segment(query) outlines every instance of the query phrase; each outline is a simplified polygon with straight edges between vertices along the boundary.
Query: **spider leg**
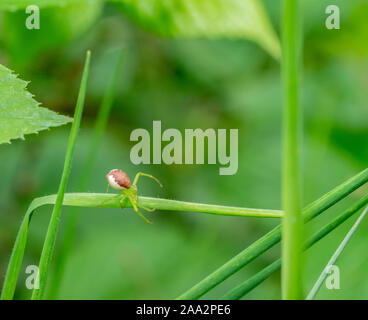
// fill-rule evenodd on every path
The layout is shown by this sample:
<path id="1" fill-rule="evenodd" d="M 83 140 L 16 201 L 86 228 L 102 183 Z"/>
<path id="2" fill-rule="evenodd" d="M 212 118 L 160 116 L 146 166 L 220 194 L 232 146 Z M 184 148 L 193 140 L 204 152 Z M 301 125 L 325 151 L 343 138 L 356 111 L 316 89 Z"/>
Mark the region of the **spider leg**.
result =
<path id="1" fill-rule="evenodd" d="M 122 192 L 116 195 L 116 196 L 109 199 L 105 200 L 98 205 L 97 206 L 97 207 L 101 207 L 102 206 L 106 203 L 113 200 L 118 198 L 119 197 L 124 193 Z"/>
<path id="2" fill-rule="evenodd" d="M 121 198 L 120 203 L 120 205 L 123 210 L 124 208 L 123 206 L 124 200 L 129 196 L 125 195 Z"/>
<path id="3" fill-rule="evenodd" d="M 149 212 L 153 212 L 157 209 L 153 208 L 151 209 L 143 206 L 138 203 L 137 202 L 137 207 Z"/>
<path id="4" fill-rule="evenodd" d="M 141 173 L 143 172 L 138 172 L 135 177 L 133 183 L 134 186 L 136 186 L 139 178 L 140 176 L 144 176 L 152 179 L 156 181 L 160 186 L 160 187 L 164 187 L 163 186 L 159 180 L 153 176 L 149 174 Z"/>
<path id="5" fill-rule="evenodd" d="M 135 212 L 144 220 L 149 224 L 152 224 L 152 222 L 145 217 L 139 210 L 137 206 L 136 201 L 130 196 L 128 196 L 129 199 Z"/>

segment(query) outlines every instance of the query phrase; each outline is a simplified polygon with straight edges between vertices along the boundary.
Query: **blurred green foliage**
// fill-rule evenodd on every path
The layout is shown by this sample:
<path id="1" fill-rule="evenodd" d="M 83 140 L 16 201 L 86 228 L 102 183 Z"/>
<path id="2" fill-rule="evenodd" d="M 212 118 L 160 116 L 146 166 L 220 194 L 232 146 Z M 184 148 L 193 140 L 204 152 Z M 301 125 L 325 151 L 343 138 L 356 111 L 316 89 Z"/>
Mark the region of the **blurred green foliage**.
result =
<path id="1" fill-rule="evenodd" d="M 186 200 L 231 205 L 280 209 L 281 127 L 281 98 L 280 65 L 252 41 L 237 39 L 174 39 L 162 38 L 142 30 L 128 19 L 113 5 L 109 4 L 89 11 L 81 9 L 84 22 L 75 21 L 76 27 L 58 17 L 59 12 L 49 8 L 41 22 L 50 27 L 23 36 L 25 12 L 3 13 L 0 48 L 0 62 L 21 74 L 25 80 L 32 80 L 29 87 L 43 105 L 65 114 L 73 114 L 85 49 L 94 51 L 85 112 L 68 190 L 75 191 L 87 151 L 92 128 L 113 64 L 112 58 L 116 48 L 125 47 L 125 66 L 109 124 L 89 188 L 83 191 L 104 192 L 106 186 L 105 175 L 110 168 L 122 168 L 132 177 L 137 171 L 149 172 L 160 178 L 165 187 L 162 191 L 148 181 L 142 182 L 140 194 Z M 79 223 L 77 238 L 61 289 L 60 298 L 126 299 L 157 298 L 174 298 L 271 229 L 278 221 L 210 216 L 200 214 L 154 213 L 154 226 L 146 225 L 130 210 L 83 209 Z M 357 172 L 367 167 L 368 159 L 367 57 L 368 5 L 365 0 L 335 1 L 341 11 L 341 30 L 327 30 L 324 25 L 326 16 L 325 9 L 332 1 L 322 0 L 317 2 L 303 1 L 305 48 L 304 52 L 303 97 L 305 129 L 304 152 L 304 204 L 309 203 Z M 56 193 L 61 173 L 69 127 L 64 127 L 8 145 L 0 145 L 0 264 L 1 284 L 18 227 L 26 208 L 34 197 Z M 239 128 L 239 170 L 235 176 L 219 176 L 216 165 L 133 166 L 128 157 L 133 144 L 128 137 L 134 128 L 151 129 L 153 120 L 161 120 L 164 128 Z M 368 222 L 365 220 L 338 263 L 341 273 L 341 290 L 322 290 L 319 298 L 368 298 L 367 253 Z M 353 221 L 349 221 L 306 253 L 305 287 L 308 291 Z M 16 298 L 29 298 L 30 292 L 24 287 L 25 265 L 37 264 L 51 210 L 50 206 L 36 213 L 31 225 L 29 239 Z M 276 259 L 280 253 L 277 246 L 205 296 L 212 299 L 219 296 Z M 280 274 L 275 274 L 245 298 L 280 298 Z M 364 188 L 308 225 L 308 235 L 366 192 Z M 265 5 L 275 27 L 280 30 L 280 1 L 264 0 Z M 64 208 L 62 215 L 67 216 L 69 209 Z"/>

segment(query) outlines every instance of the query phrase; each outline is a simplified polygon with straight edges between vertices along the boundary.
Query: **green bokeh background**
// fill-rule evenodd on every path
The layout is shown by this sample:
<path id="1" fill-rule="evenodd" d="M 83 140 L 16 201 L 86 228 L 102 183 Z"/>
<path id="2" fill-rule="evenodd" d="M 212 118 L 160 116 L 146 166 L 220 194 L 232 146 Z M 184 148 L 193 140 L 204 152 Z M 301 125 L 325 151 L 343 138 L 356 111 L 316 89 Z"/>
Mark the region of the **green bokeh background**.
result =
<path id="1" fill-rule="evenodd" d="M 237 39 L 207 40 L 186 40 L 161 38 L 141 29 L 132 23 L 113 5 L 42 10 L 41 30 L 37 33 L 24 29 L 25 11 L 1 14 L 0 62 L 14 70 L 25 80 L 30 80 L 29 89 L 44 106 L 64 114 L 73 114 L 86 49 L 92 49 L 92 63 L 84 117 L 76 149 L 68 191 L 104 192 L 106 187 L 105 175 L 111 168 L 121 168 L 132 177 L 138 171 L 148 172 L 160 178 L 165 188 L 160 190 L 154 183 L 141 179 L 140 194 L 182 200 L 238 206 L 280 209 L 281 127 L 282 98 L 279 63 L 251 41 Z M 157 212 L 151 217 L 154 225 L 146 225 L 131 209 L 83 209 L 80 216 L 77 235 L 59 295 L 60 299 L 157 299 L 174 298 L 193 285 L 263 235 L 280 221 L 268 219 L 223 217 L 192 213 Z M 304 129 L 303 154 L 304 204 L 308 204 L 351 176 L 366 168 L 368 161 L 368 19 L 368 4 L 365 0 L 333 1 L 303 1 L 304 28 L 303 85 Z M 10 145 L 0 145 L 0 285 L 3 280 L 16 233 L 27 207 L 33 198 L 57 192 L 70 127 L 66 126 L 26 137 L 26 141 L 15 141 Z M 163 128 L 228 128 L 239 128 L 239 170 L 235 176 L 218 176 L 218 165 L 147 165 L 135 166 L 130 163 L 129 152 L 134 143 L 129 141 L 130 132 L 136 128 L 152 129 L 152 120 L 161 120 Z M 338 263 L 341 277 L 341 290 L 322 289 L 318 297 L 326 299 L 368 299 L 368 221 L 364 221 Z M 116 58 L 117 48 L 123 48 L 124 64 L 110 120 L 88 190 L 77 189 L 88 148 L 94 121 Z M 353 222 L 354 217 L 320 242 L 305 255 L 305 292 L 309 290 Z M 30 295 L 24 284 L 26 265 L 37 265 L 52 207 L 45 207 L 38 211 L 32 220 L 27 248 L 15 298 L 27 299 Z M 217 298 L 279 257 L 280 247 L 276 246 L 209 293 L 205 298 Z M 310 234 L 366 193 L 368 189 L 362 188 L 308 225 L 305 233 Z M 280 299 L 280 274 L 276 273 L 244 298 L 251 299 Z M 341 8 L 341 30 L 327 30 L 324 25 L 326 17 L 325 8 L 334 2 Z M 266 0 L 265 5 L 276 29 L 280 30 L 280 1 Z M 59 244 L 62 239 L 69 208 L 63 208 Z"/>

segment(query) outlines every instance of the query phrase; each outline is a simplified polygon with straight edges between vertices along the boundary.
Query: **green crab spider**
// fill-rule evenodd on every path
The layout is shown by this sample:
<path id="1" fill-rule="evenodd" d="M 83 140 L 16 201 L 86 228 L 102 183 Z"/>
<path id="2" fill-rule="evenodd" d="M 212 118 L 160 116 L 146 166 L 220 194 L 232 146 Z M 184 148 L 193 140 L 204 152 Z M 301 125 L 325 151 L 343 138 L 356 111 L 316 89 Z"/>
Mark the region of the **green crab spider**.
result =
<path id="1" fill-rule="evenodd" d="M 147 223 L 152 224 L 152 222 L 145 217 L 139 210 L 139 208 L 144 210 L 148 212 L 152 212 L 156 209 L 151 209 L 143 206 L 138 203 L 138 191 L 137 184 L 140 176 L 144 176 L 155 180 L 162 188 L 163 186 L 159 180 L 152 175 L 140 172 L 136 174 L 132 184 L 127 174 L 119 169 L 112 169 L 106 176 L 108 181 L 107 192 L 108 192 L 110 186 L 115 189 L 122 191 L 115 198 L 121 197 L 120 202 L 122 208 L 124 200 L 128 199 L 131 204 L 134 211 Z"/>

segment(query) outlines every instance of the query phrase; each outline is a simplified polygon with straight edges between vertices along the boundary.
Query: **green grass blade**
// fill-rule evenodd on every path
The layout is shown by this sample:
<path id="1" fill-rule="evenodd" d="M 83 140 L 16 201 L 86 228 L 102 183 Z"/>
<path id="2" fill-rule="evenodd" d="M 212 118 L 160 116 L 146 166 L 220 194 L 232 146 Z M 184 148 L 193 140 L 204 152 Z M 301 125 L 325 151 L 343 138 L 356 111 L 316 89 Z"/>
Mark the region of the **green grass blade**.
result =
<path id="1" fill-rule="evenodd" d="M 282 243 L 282 295 L 283 299 L 302 299 L 302 272 L 303 266 L 301 253 L 303 224 L 301 205 L 301 182 L 300 157 L 302 136 L 301 121 L 301 110 L 299 109 L 300 45 L 301 34 L 299 25 L 300 17 L 299 0 L 283 0 L 283 26 L 282 30 L 283 34 L 282 41 L 283 46 L 282 69 L 284 93 L 283 142 L 284 146 L 283 157 L 282 198 L 283 209 L 285 216 L 283 220 L 282 233 L 283 240 Z"/>
<path id="2" fill-rule="evenodd" d="M 260 271 L 256 274 L 225 294 L 221 299 L 229 299 L 231 300 L 240 299 L 260 284 L 275 272 L 281 267 L 281 259 L 279 259 L 274 262 Z M 351 207 L 321 229 L 315 234 L 306 242 L 304 246 L 305 251 L 327 235 L 334 230 L 353 215 L 360 210 L 365 207 L 368 203 L 368 195 L 359 201 Z"/>
<path id="3" fill-rule="evenodd" d="M 27 238 L 29 222 L 30 222 L 34 209 L 34 200 L 30 205 L 27 211 L 20 227 L 18 231 L 17 237 L 12 251 L 7 270 L 0 299 L 3 300 L 12 300 L 14 295 L 18 277 L 20 270 L 24 254 Z"/>
<path id="4" fill-rule="evenodd" d="M 281 239 L 281 225 L 278 226 L 252 244 L 208 276 L 181 295 L 176 299 L 197 299 L 222 282 L 266 251 L 278 243 Z M 323 196 L 306 207 L 303 211 L 303 217 L 305 222 L 311 220 L 350 194 L 368 181 L 368 169 L 365 170 L 346 181 Z"/>
<path id="5" fill-rule="evenodd" d="M 332 256 L 311 290 L 308 295 L 306 299 L 306 300 L 310 300 L 314 299 L 324 281 L 329 273 L 330 268 L 336 263 L 339 258 L 354 234 L 363 220 L 366 215 L 368 211 L 368 206 L 359 217 L 355 223 L 349 231 Z"/>
<path id="6" fill-rule="evenodd" d="M 267 218 L 282 218 L 283 214 L 282 211 L 267 209 L 260 209 L 236 207 L 189 202 L 140 196 L 138 198 L 138 204 L 147 208 L 159 210 L 172 211 L 195 212 L 203 213 L 226 216 L 250 217 Z M 100 193 L 66 193 L 64 197 L 63 204 L 65 206 L 92 207 L 111 208 L 131 208 L 131 204 L 128 200 L 124 201 L 123 206 L 120 202 L 121 198 L 116 196 L 118 194 Z M 42 206 L 56 203 L 57 195 L 49 195 L 44 197 L 36 198 L 32 203 L 32 207 L 29 208 L 27 212 L 32 209 L 33 211 Z"/>
<path id="7" fill-rule="evenodd" d="M 138 203 L 143 206 L 149 208 L 154 208 L 158 210 L 196 212 L 219 215 L 247 217 L 256 217 L 281 218 L 283 214 L 278 210 L 258 209 L 233 207 L 187 202 L 147 197 L 139 196 Z M 35 210 L 45 205 L 51 205 L 56 203 L 57 199 L 57 195 L 51 195 L 34 199 L 30 205 L 24 217 L 16 239 L 9 263 L 2 292 L 1 299 L 12 299 L 14 294 L 15 289 L 25 250 L 29 225 L 33 214 Z M 92 207 L 117 208 L 121 208 L 120 200 L 115 194 L 79 193 L 68 193 L 64 195 L 63 202 L 63 206 Z M 130 202 L 126 201 L 122 206 L 126 208 L 131 208 Z"/>
<path id="8" fill-rule="evenodd" d="M 211 214 L 247 216 L 254 217 L 259 217 L 263 215 L 270 217 L 282 217 L 282 211 L 229 207 L 177 201 L 173 200 L 159 199 L 139 196 L 138 202 L 143 206 L 160 210 L 187 211 L 208 213 Z M 265 251 L 279 241 L 281 237 L 281 228 L 278 226 L 268 234 L 257 241 L 260 245 L 257 249 L 253 245 L 242 252 L 237 256 L 230 260 L 234 266 L 231 269 L 227 267 L 229 262 L 220 268 L 217 277 L 213 277 L 211 283 L 201 281 L 195 288 L 197 290 L 190 289 L 187 293 L 182 295 L 183 298 L 192 299 L 199 297 L 224 280 Z M 50 204 L 55 204 L 57 195 L 50 195 L 33 200 L 27 211 L 17 235 L 15 243 L 8 266 L 1 297 L 3 299 L 12 299 L 17 281 L 23 257 L 26 244 L 28 227 L 34 210 L 42 206 Z M 305 208 L 304 213 L 305 221 L 308 221 L 324 211 L 357 189 L 368 181 L 368 168 L 348 180 Z M 92 207 L 98 207 L 103 203 L 103 207 L 116 208 L 120 207 L 119 199 L 115 195 L 109 194 L 71 193 L 64 195 L 63 205 L 71 206 Z M 124 203 L 124 207 L 130 207 L 130 203 Z"/>
<path id="9" fill-rule="evenodd" d="M 21 225 L 19 229 L 9 262 L 2 290 L 0 300 L 8 300 L 13 299 L 14 294 L 20 270 L 23 258 L 27 240 L 28 230 L 29 224 L 31 220 L 33 212 L 39 206 L 40 201 L 35 198 L 30 205 L 24 217 Z M 75 126 L 76 120 L 74 119 L 72 130 Z M 88 62 L 89 60 L 89 53 L 88 55 Z M 56 196 L 55 201 L 56 203 Z"/>
<path id="10" fill-rule="evenodd" d="M 221 299 L 224 300 L 237 300 L 242 298 L 246 294 L 255 288 L 259 285 L 273 273 L 281 268 L 281 258 L 280 258 L 274 262 L 263 269 L 255 275 L 239 285 L 227 292 Z"/>
<path id="11" fill-rule="evenodd" d="M 39 289 L 34 289 L 32 296 L 32 299 L 42 299 L 45 289 L 56 240 L 59 223 L 60 219 L 61 209 L 71 167 L 72 160 L 83 111 L 90 61 L 90 53 L 88 50 L 87 54 L 79 93 L 75 112 L 74 119 L 69 138 L 65 160 L 64 167 L 60 184 L 54 208 L 51 217 L 39 263 Z"/>
<path id="12" fill-rule="evenodd" d="M 83 191 L 87 190 L 96 160 L 97 154 L 100 149 L 101 142 L 106 129 L 111 110 L 114 102 L 116 88 L 119 76 L 122 70 L 123 60 L 123 50 L 120 48 L 117 52 L 116 62 L 113 66 L 112 74 L 107 86 L 107 88 L 96 119 L 90 146 L 82 171 L 78 190 Z M 55 267 L 51 281 L 50 291 L 47 295 L 48 299 L 57 299 L 58 293 L 64 272 L 66 264 L 70 251 L 73 246 L 74 238 L 79 217 L 80 211 L 80 207 L 74 207 L 69 213 L 65 223 L 66 226 L 60 248 L 57 252 L 55 260 Z"/>

